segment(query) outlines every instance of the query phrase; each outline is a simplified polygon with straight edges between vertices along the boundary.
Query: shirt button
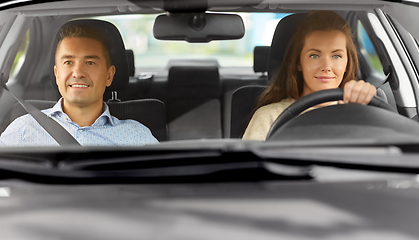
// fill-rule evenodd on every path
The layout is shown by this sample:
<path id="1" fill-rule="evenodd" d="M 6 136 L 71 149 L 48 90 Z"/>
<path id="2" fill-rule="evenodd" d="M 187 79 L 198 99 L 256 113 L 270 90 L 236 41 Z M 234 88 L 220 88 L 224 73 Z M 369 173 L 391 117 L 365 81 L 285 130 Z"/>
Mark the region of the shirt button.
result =
<path id="1" fill-rule="evenodd" d="M 77 130 L 81 133 L 83 130 L 81 129 Z"/>

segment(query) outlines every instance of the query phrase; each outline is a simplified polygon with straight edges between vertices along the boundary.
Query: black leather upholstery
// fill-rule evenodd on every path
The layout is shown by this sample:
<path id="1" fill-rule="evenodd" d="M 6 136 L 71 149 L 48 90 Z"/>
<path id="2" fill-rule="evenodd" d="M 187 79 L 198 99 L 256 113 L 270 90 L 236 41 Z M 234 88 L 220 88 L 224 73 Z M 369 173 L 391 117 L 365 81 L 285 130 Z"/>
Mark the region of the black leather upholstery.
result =
<path id="1" fill-rule="evenodd" d="M 134 54 L 133 50 L 129 49 L 126 50 L 126 51 L 128 63 L 128 70 L 129 76 L 134 76 L 135 74 L 135 61 Z"/>
<path id="2" fill-rule="evenodd" d="M 121 120 L 132 119 L 137 121 L 143 124 L 148 127 L 155 138 L 160 141 L 167 141 L 168 139 L 167 133 L 166 116 L 166 108 L 163 102 L 159 100 L 155 99 L 140 99 L 138 100 L 127 101 L 121 102 L 108 102 L 109 110 L 111 114 Z"/>
<path id="3" fill-rule="evenodd" d="M 232 99 L 231 121 L 230 138 L 241 138 L 246 128 L 249 123 L 256 106 L 260 94 L 265 90 L 266 86 L 260 85 L 250 85 L 248 86 L 244 86 L 239 88 L 233 92 Z"/>
<path id="4" fill-rule="evenodd" d="M 251 115 L 254 111 L 260 94 L 265 88 L 265 86 L 247 86 L 238 89 L 234 92 L 232 98 L 231 127 L 231 131 L 230 133 L 232 138 L 241 137 L 243 134 L 252 116 Z M 274 34 L 269 52 L 268 63 L 268 77 L 269 80 L 282 63 L 288 44 L 295 32 L 301 22 L 307 17 L 308 13 L 297 13 L 295 14 L 289 15 L 280 20 L 277 26 Z M 385 102 L 387 102 L 387 98 L 383 90 L 377 88 L 377 95 Z"/>
<path id="5" fill-rule="evenodd" d="M 55 101 L 39 100 L 24 100 L 39 109 L 41 110 L 53 107 L 56 102 Z M 23 115 L 27 114 L 26 110 L 18 103 L 17 103 L 11 108 L 10 113 L 9 123 L 10 122 L 11 122 L 15 119 Z"/>
<path id="6" fill-rule="evenodd" d="M 109 109 L 111 114 L 121 120 L 130 119 L 136 120 L 149 128 L 154 136 L 160 141 L 168 141 L 168 136 L 166 120 L 166 109 L 164 104 L 162 101 L 155 99 L 138 99 L 140 100 L 135 100 L 119 102 L 108 102 Z"/>
<path id="7" fill-rule="evenodd" d="M 257 104 L 260 95 L 267 86 L 263 86 L 251 85 L 249 86 L 241 87 L 234 92 L 232 96 L 231 110 L 231 119 L 230 138 L 241 138 L 251 118 Z M 292 36 L 295 32 L 299 24 L 307 15 L 306 13 L 299 13 L 295 14 L 289 15 L 281 19 L 276 28 L 269 51 L 267 63 L 268 78 L 270 79 L 275 71 L 278 69 L 283 60 L 284 55 L 289 42 Z M 261 57 L 256 59 L 262 59 Z"/>
<path id="8" fill-rule="evenodd" d="M 260 72 L 264 73 L 267 72 L 268 68 L 268 62 L 270 47 L 268 46 L 256 46 L 254 47 L 253 58 L 254 59 L 253 66 L 254 72 Z"/>
<path id="9" fill-rule="evenodd" d="M 189 66 L 173 66 L 169 69 L 168 86 L 167 110 L 169 126 L 169 136 L 171 140 L 184 139 L 209 138 L 219 138 L 222 136 L 221 129 L 221 103 L 220 101 L 222 90 L 218 68 L 219 67 L 211 65 L 205 66 Z"/>
<path id="10" fill-rule="evenodd" d="M 268 78 L 270 79 L 276 70 L 278 69 L 282 62 L 289 42 L 294 34 L 300 23 L 307 15 L 307 13 L 294 13 L 296 14 L 289 15 L 280 20 L 276 28 L 272 41 L 269 54 L 268 63 Z"/>

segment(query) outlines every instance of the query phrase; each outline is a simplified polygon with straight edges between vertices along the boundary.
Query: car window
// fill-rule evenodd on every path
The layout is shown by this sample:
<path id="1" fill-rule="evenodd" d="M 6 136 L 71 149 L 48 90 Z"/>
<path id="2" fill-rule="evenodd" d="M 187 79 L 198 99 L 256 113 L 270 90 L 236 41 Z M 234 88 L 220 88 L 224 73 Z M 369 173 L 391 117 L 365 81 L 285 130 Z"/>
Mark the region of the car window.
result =
<path id="1" fill-rule="evenodd" d="M 280 19 L 290 14 L 268 13 L 238 13 L 242 18 L 245 26 L 246 34 L 242 39 L 226 41 L 214 41 L 207 43 L 190 43 L 182 41 L 164 41 L 155 39 L 151 33 L 153 28 L 154 20 L 158 15 L 154 14 L 144 15 L 131 15 L 109 16 L 95 17 L 95 19 L 101 19 L 111 22 L 117 26 L 122 36 L 127 49 L 132 49 L 134 53 L 136 67 L 165 67 L 170 59 L 216 59 L 221 67 L 253 67 L 253 50 L 255 46 L 269 46 L 276 26 Z"/>
<path id="2" fill-rule="evenodd" d="M 0 172 L 0 239 L 204 239 L 418 239 L 419 199 L 419 83 L 419 46 L 419 30 L 404 33 L 381 11 L 387 11 L 405 27 L 413 28 L 419 19 L 419 7 L 401 3 L 416 1 L 338 0 L 57 0 L 51 1 L 10 0 L 0 3 Z M 216 35 L 219 40 L 206 43 L 154 39 L 153 32 L 156 17 L 166 13 L 160 33 L 167 39 L 207 40 Z M 343 98 L 349 88 L 353 99 Z M 242 17 L 245 32 L 238 16 L 216 16 L 234 14 Z"/>
<path id="3" fill-rule="evenodd" d="M 367 61 L 367 63 L 371 65 L 373 69 L 379 73 L 380 73 L 384 74 L 382 65 L 380 61 L 372 43 L 364 27 L 361 22 L 362 21 L 358 21 L 357 28 L 357 38 L 359 45 L 359 51 L 364 57 Z"/>
<path id="4" fill-rule="evenodd" d="M 246 8 L 233 10 L 219 7 L 217 14 L 236 14 L 242 17 L 245 28 L 245 35 L 242 39 L 214 41 L 207 43 L 192 43 L 181 41 L 155 39 L 153 35 L 153 27 L 156 17 L 165 11 L 144 12 L 140 9 L 135 9 L 129 13 L 100 11 L 94 13 L 87 10 L 85 14 L 75 14 L 73 9 L 61 12 L 62 17 L 51 16 L 46 12 L 37 16 L 37 12 L 27 11 L 39 20 L 41 28 L 33 28 L 39 37 L 31 39 L 31 48 L 42 49 L 42 58 L 35 58 L 36 64 L 41 63 L 48 65 L 51 52 L 56 50 L 42 47 L 52 45 L 47 42 L 56 34 L 60 26 L 70 21 L 80 19 L 100 19 L 115 25 L 122 37 L 124 48 L 132 50 L 134 57 L 135 69 L 132 68 L 131 51 L 127 52 L 129 58 L 123 68 L 118 66 L 113 86 L 124 81 L 123 87 L 105 92 L 103 100 L 110 103 L 110 113 L 125 121 L 125 116 L 120 118 L 117 111 L 123 108 L 113 103 L 151 99 L 158 101 L 161 107 L 164 129 L 169 136 L 160 141 L 188 140 L 193 139 L 231 138 L 234 125 L 230 119 L 237 119 L 234 109 L 239 109 L 233 103 L 233 93 L 240 88 L 255 85 L 266 87 L 268 83 L 268 66 L 259 72 L 254 69 L 256 62 L 267 65 L 268 54 L 282 58 L 284 53 L 273 54 L 267 51 L 257 57 L 255 46 L 271 46 L 272 37 L 279 22 L 286 21 L 285 17 L 290 15 L 290 19 L 296 16 L 302 16 L 307 12 L 295 9 L 281 10 L 251 8 L 249 13 Z M 14 62 L 10 77 L 16 76 L 25 60 L 23 67 L 27 68 L 27 76 L 18 75 L 17 83 L 13 86 L 22 91 L 23 98 L 30 100 L 46 100 L 57 101 L 62 96 L 56 87 L 53 66 L 47 66 L 39 76 L 30 73 L 41 70 L 33 64 L 27 64 L 30 59 L 26 57 L 30 35 L 27 28 L 32 20 L 28 17 L 22 25 L 22 29 L 17 36 L 25 36 L 20 42 L 10 44 L 21 44 Z M 361 22 L 355 22 L 352 28 L 357 34 L 357 52 L 363 56 L 361 64 L 371 65 L 372 72 L 360 70 L 361 75 L 366 82 L 370 82 L 374 73 L 383 74 L 383 68 L 378 57 L 382 55 L 382 48 L 375 50 L 368 34 L 374 37 L 374 32 L 366 32 Z M 240 122 L 245 122 L 243 129 L 237 130 L 242 135 L 254 109 L 259 93 L 255 90 L 253 102 L 249 103 L 249 109 L 245 116 L 239 118 Z M 215 68 L 209 63 L 199 69 L 195 68 L 194 61 L 203 61 L 210 60 L 216 60 L 219 65 Z M 126 112 L 136 113 L 136 116 L 127 116 L 128 120 L 147 115 L 136 111 L 138 107 Z M 170 60 L 187 59 L 186 64 L 179 66 L 175 64 L 170 65 Z M 357 14 L 357 12 L 348 10 L 341 15 L 349 19 L 348 14 Z M 121 72 L 129 73 L 129 76 L 119 78 Z M 10 121 L 16 118 L 5 119 L 4 129 Z M 286 41 L 279 40 L 277 42 L 286 47 Z M 7 116 L 9 109 L 5 108 L 2 114 Z M 293 35 L 285 33 L 277 36 L 284 37 Z M 154 68 L 150 71 L 144 71 L 140 68 Z M 143 125 L 149 128 L 155 121 Z M 88 90 L 87 84 L 82 87 Z M 81 84 L 75 84 L 78 89 Z"/>
<path id="5" fill-rule="evenodd" d="M 25 60 L 29 44 L 30 38 L 29 30 L 28 30 L 25 35 L 25 37 L 21 40 L 18 52 L 15 58 L 11 69 L 10 76 L 12 78 L 16 76 L 20 70 Z"/>

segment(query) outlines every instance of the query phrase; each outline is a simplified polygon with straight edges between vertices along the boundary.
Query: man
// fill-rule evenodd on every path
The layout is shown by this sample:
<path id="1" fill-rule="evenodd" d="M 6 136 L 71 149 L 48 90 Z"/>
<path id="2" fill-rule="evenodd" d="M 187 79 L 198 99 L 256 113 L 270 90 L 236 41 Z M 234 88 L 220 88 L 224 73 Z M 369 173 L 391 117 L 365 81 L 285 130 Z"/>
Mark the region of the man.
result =
<path id="1" fill-rule="evenodd" d="M 158 142 L 147 127 L 134 120 L 120 120 L 110 115 L 108 107 L 103 101 L 103 93 L 112 83 L 116 69 L 111 63 L 108 44 L 106 38 L 98 29 L 88 26 L 80 26 L 74 25 L 65 27 L 61 30 L 60 39 L 56 50 L 54 71 L 59 91 L 62 97 L 54 107 L 42 111 L 52 118 L 65 128 L 82 146 L 107 145 L 126 145 L 135 146 L 154 143 Z M 7 146 L 58 146 L 58 143 L 28 114 L 13 121 L 3 133 L 0 138 L 0 145 Z"/>

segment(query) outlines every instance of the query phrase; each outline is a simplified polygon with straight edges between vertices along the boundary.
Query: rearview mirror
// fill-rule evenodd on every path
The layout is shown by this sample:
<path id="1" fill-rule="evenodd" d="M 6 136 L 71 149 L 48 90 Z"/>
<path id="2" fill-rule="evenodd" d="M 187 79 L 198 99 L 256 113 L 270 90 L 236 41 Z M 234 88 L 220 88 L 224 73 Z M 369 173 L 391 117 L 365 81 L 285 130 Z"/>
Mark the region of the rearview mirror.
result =
<path id="1" fill-rule="evenodd" d="M 198 42 L 209 42 L 213 40 L 226 40 L 239 39 L 243 37 L 245 32 L 242 18 L 238 15 L 232 14 L 197 13 L 170 13 L 166 15 L 159 15 L 155 20 L 153 30 L 154 38 L 161 40 L 181 40 L 193 43 Z"/>

